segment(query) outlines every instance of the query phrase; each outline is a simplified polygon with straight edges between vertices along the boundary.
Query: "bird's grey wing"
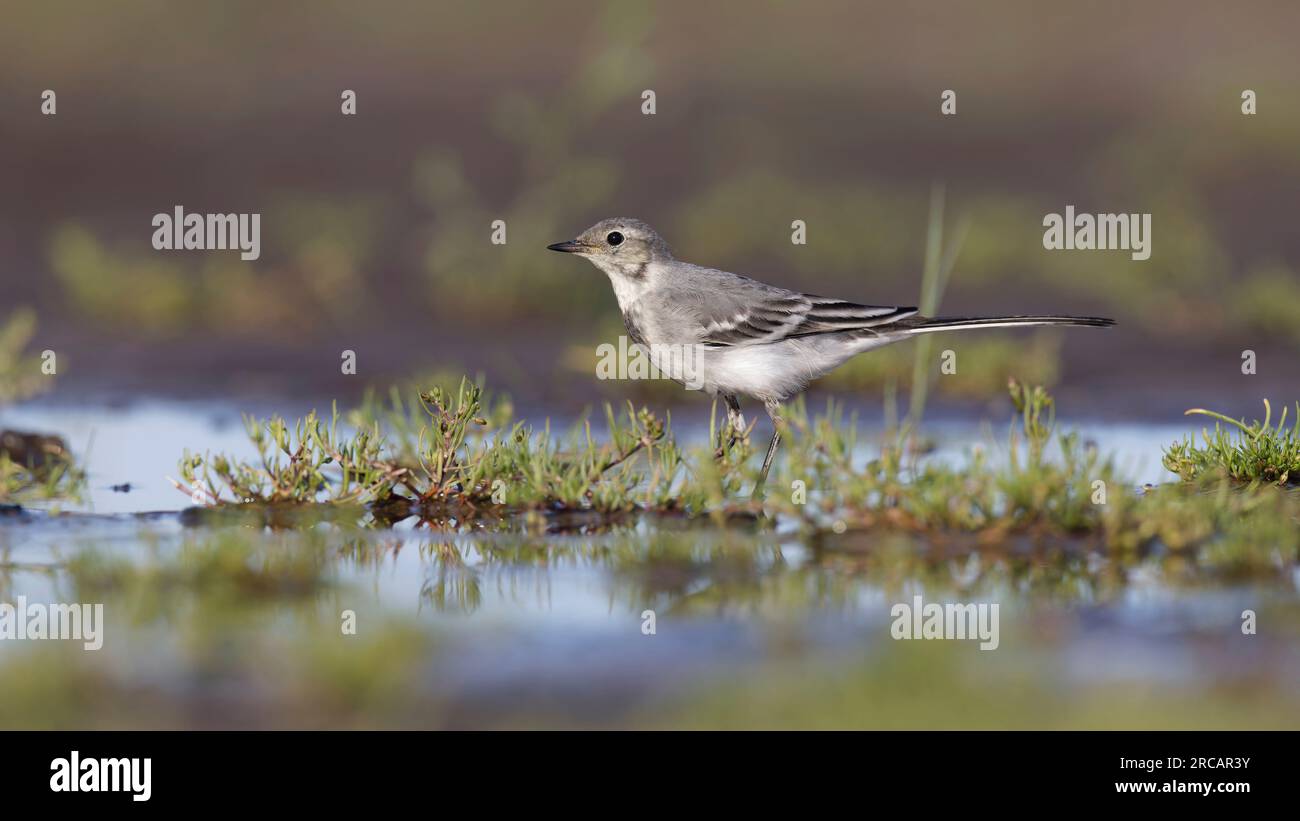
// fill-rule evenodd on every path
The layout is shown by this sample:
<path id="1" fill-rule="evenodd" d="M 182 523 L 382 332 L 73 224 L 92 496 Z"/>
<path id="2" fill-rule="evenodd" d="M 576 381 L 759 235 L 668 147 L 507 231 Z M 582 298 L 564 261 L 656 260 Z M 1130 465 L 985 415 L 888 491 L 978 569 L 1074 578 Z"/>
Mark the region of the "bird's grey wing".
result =
<path id="1" fill-rule="evenodd" d="M 665 288 L 659 294 L 661 315 L 672 317 L 674 337 L 713 347 L 729 347 L 770 343 L 810 335 L 884 328 L 894 322 L 917 314 L 917 309 L 910 307 L 861 305 L 837 299 L 790 291 L 726 272 L 695 268 L 689 275 L 690 288 L 681 283 Z"/>

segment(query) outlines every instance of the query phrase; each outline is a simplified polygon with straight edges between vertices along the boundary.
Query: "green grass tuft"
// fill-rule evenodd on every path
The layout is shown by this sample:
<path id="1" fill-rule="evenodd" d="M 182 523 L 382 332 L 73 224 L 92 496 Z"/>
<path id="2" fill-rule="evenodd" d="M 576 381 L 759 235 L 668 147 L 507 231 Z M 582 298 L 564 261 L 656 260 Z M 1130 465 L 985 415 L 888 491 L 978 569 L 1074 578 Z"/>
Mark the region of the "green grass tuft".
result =
<path id="1" fill-rule="evenodd" d="M 1285 485 L 1300 483 L 1300 402 L 1296 406 L 1297 413 L 1290 427 L 1286 426 L 1288 408 L 1284 408 L 1276 427 L 1271 423 L 1272 413 L 1270 403 L 1265 399 L 1265 418 L 1248 424 L 1244 420 L 1236 420 L 1219 413 L 1199 408 L 1188 410 L 1185 414 L 1207 416 L 1217 420 L 1213 431 L 1202 429 L 1202 445 L 1197 445 L 1195 437 L 1187 437 L 1166 449 L 1163 459 L 1164 467 L 1189 482 L 1221 476 L 1240 483 Z"/>
<path id="2" fill-rule="evenodd" d="M 386 407 L 372 398 L 349 418 L 353 434 L 340 433 L 337 408 L 328 425 L 314 413 L 296 423 L 293 434 L 284 419 L 247 420 L 249 436 L 260 454 L 258 462 L 242 463 L 221 455 L 186 453 L 181 462 L 182 490 L 193 494 L 196 501 L 217 504 L 254 504 L 365 503 L 402 515 L 405 511 L 462 519 L 523 509 L 619 511 L 643 504 L 661 508 L 675 504 L 674 488 L 686 464 L 670 436 L 669 425 L 648 410 L 628 406 L 622 414 L 605 405 L 607 439 L 597 442 L 587 421 L 566 437 L 555 437 L 547 426 L 539 431 L 484 407 L 484 388 L 464 378 L 454 393 L 439 387 L 419 394 L 418 402 L 406 403 L 397 392 Z"/>

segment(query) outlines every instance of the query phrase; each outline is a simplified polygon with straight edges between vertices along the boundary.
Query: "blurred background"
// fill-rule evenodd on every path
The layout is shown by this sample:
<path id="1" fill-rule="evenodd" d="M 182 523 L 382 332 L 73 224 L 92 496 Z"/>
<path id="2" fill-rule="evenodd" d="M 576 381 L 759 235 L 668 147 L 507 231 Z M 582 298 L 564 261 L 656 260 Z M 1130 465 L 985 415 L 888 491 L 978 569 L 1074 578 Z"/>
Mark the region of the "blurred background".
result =
<path id="1" fill-rule="evenodd" d="M 932 184 L 945 184 L 947 225 L 965 232 L 941 312 L 1077 312 L 1117 317 L 1116 332 L 961 338 L 979 368 L 975 384 L 939 384 L 939 401 L 1000 394 L 1007 374 L 1058 386 L 1063 403 L 1081 412 L 1168 416 L 1239 386 L 1241 349 L 1256 349 L 1262 364 L 1239 411 L 1254 412 L 1261 391 L 1297 383 L 1300 235 L 1293 229 L 1300 178 L 1300 96 L 1294 40 L 1300 9 L 1284 2 L 1193 8 L 1185 3 L 1104 4 L 780 2 L 329 3 L 6 3 L 0 59 L 0 323 L 21 307 L 35 312 L 31 347 L 60 352 L 56 399 L 119 401 L 142 393 L 193 398 L 305 393 L 347 399 L 369 385 L 424 371 L 480 370 L 519 399 L 563 412 L 629 386 L 593 381 L 594 346 L 623 332 L 607 279 L 588 264 L 543 250 L 605 216 L 639 216 L 659 228 L 680 257 L 799 289 L 872 303 L 917 304 Z M 262 258 L 243 263 L 235 253 L 154 252 L 151 217 L 179 205 L 189 212 L 261 212 Z M 1151 212 L 1153 255 L 1134 262 L 1128 252 L 1045 252 L 1042 217 L 1072 204 L 1081 212 Z M 882 377 L 877 364 L 832 387 L 872 391 Z M 341 350 L 356 350 L 360 380 L 340 375 Z M 942 90 L 957 91 L 957 116 L 939 115 Z M 42 90 L 57 91 L 57 116 L 40 115 Z M 793 219 L 807 221 L 808 244 L 790 244 Z M 357 92 L 357 116 L 340 113 L 342 90 Z M 489 242 L 494 219 L 507 221 L 507 245 Z M 1241 114 L 1242 90 L 1257 93 L 1258 115 Z M 656 91 L 656 114 L 641 114 L 643 90 Z"/>

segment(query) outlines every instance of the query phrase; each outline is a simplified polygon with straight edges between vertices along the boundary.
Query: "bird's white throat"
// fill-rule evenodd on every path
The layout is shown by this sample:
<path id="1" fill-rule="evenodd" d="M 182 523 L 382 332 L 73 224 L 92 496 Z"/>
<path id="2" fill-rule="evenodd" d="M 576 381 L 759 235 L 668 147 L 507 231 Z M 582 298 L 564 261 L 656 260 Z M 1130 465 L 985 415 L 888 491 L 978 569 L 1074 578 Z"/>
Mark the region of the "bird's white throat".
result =
<path id="1" fill-rule="evenodd" d="M 624 312 L 636 304 L 644 293 L 654 287 L 655 278 L 655 266 L 651 263 L 639 263 L 630 265 L 600 258 L 590 258 L 593 264 L 607 275 L 610 281 L 620 308 Z"/>

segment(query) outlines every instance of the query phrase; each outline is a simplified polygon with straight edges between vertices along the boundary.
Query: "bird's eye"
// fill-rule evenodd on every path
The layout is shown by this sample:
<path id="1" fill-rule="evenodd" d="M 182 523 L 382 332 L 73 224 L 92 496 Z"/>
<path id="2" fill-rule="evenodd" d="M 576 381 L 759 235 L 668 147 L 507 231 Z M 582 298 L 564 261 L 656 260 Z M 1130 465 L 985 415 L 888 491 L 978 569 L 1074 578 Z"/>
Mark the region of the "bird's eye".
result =
<path id="1" fill-rule="evenodd" d="M 620 245 L 624 240 L 624 236 L 618 232 L 612 232 L 607 235 L 607 243 L 612 246 Z"/>

